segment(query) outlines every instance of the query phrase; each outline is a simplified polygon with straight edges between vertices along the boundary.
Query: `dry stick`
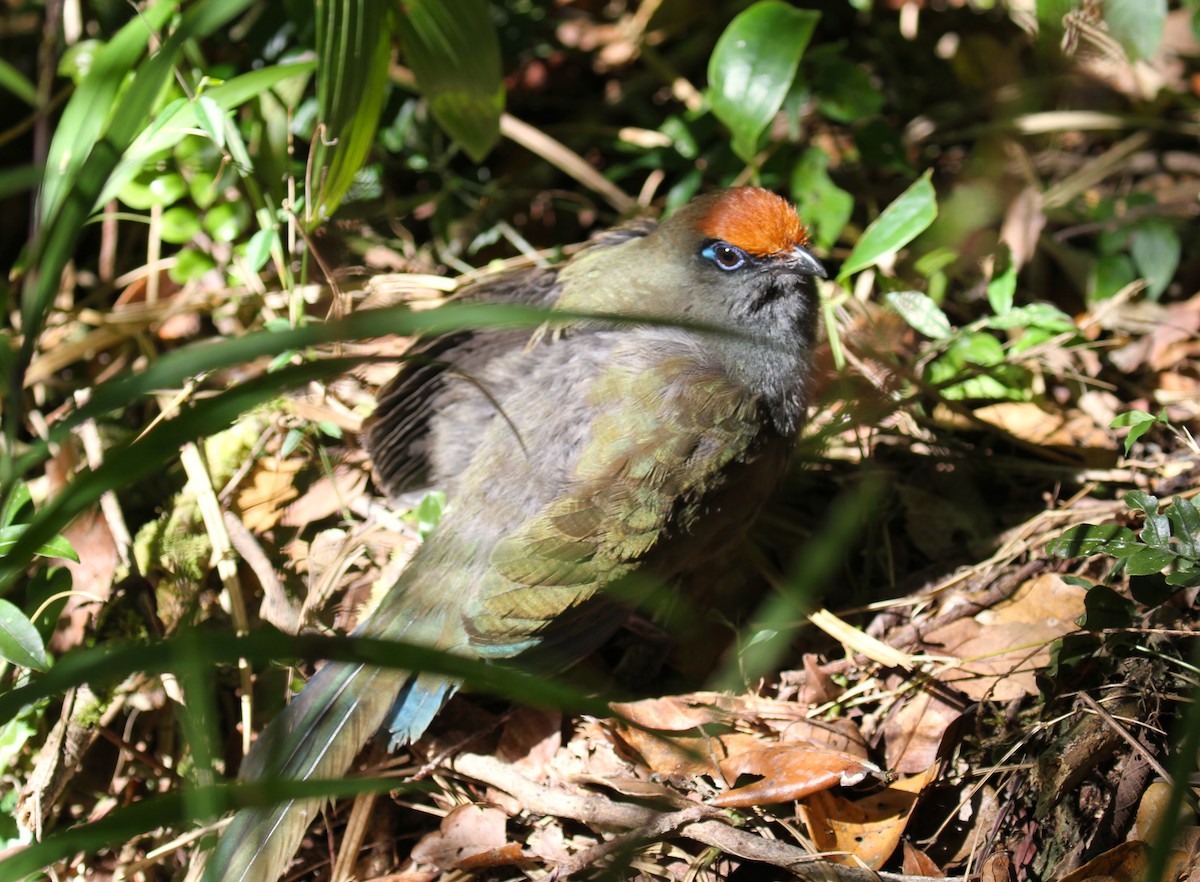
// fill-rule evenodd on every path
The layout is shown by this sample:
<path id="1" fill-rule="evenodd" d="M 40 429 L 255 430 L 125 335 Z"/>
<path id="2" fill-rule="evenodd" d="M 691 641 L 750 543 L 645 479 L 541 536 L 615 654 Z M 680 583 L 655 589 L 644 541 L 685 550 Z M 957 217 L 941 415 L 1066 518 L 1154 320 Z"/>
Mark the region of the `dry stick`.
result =
<path id="1" fill-rule="evenodd" d="M 458 773 L 508 793 L 529 813 L 575 820 L 601 830 L 624 829 L 643 839 L 653 837 L 656 830 L 672 831 L 677 825 L 679 835 L 716 848 L 729 855 L 779 867 L 808 882 L 930 882 L 923 877 L 884 873 L 830 863 L 796 846 L 777 840 L 769 840 L 733 827 L 723 821 L 690 819 L 691 808 L 681 812 L 663 813 L 650 808 L 617 802 L 597 794 L 584 795 L 536 784 L 495 758 L 465 753 L 453 759 L 452 768 Z M 961 882 L 961 877 L 950 877 L 945 882 Z M 712 816 L 709 808 L 704 814 Z"/>
<path id="2" fill-rule="evenodd" d="M 249 632 L 249 625 L 244 596 L 237 572 L 236 558 L 209 472 L 198 447 L 194 442 L 188 442 L 181 450 L 181 461 L 197 499 L 197 504 L 212 546 L 212 555 L 220 579 L 229 597 L 231 612 L 236 631 L 240 636 Z M 241 658 L 237 661 L 241 688 L 242 744 L 243 757 L 249 752 L 252 732 L 252 689 L 251 674 L 248 662 Z"/>

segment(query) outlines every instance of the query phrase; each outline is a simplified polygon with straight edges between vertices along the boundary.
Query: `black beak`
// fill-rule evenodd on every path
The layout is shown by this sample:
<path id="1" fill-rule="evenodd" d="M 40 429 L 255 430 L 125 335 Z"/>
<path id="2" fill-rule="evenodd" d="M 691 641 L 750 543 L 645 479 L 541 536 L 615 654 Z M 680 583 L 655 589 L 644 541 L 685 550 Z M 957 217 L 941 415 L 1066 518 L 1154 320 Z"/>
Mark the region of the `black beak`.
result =
<path id="1" fill-rule="evenodd" d="M 789 261 L 799 273 L 820 277 L 827 280 L 828 275 L 824 267 L 810 251 L 803 247 L 795 246 L 789 256 Z"/>

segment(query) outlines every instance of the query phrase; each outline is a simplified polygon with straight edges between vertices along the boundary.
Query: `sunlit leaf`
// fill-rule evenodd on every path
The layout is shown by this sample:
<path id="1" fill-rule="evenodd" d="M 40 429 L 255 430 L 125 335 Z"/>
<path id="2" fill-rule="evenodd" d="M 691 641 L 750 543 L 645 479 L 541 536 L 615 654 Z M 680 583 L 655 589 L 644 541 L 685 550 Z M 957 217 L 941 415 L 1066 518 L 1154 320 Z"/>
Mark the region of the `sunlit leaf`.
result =
<path id="1" fill-rule="evenodd" d="M 398 23 L 404 55 L 440 126 L 477 162 L 481 162 L 499 138 L 499 122 L 505 103 L 499 41 L 485 0 L 404 0 Z"/>
<path id="2" fill-rule="evenodd" d="M 761 0 L 734 18 L 718 40 L 708 64 L 709 98 L 713 112 L 733 133 L 733 151 L 745 162 L 751 162 L 756 152 L 759 138 L 781 107 L 795 77 L 798 65 L 820 17 L 820 12 L 796 8 L 779 0 Z"/>
<path id="3" fill-rule="evenodd" d="M 880 214 L 866 229 L 842 267 L 839 277 L 844 279 L 856 272 L 873 265 L 886 256 L 897 252 L 930 226 L 937 216 L 936 194 L 930 179 L 931 172 L 926 172 Z"/>
<path id="4" fill-rule="evenodd" d="M 925 294 L 915 291 L 888 292 L 883 299 L 900 314 L 909 325 L 919 332 L 932 339 L 946 339 L 952 332 L 952 327 L 946 315 L 934 301 Z"/>
<path id="5" fill-rule="evenodd" d="M 392 8 L 388 0 L 317 0 L 317 48 L 320 61 L 317 68 L 317 89 L 320 128 L 316 137 L 312 166 L 320 177 L 309 182 L 314 210 L 307 219 L 310 226 L 315 226 L 331 215 L 344 198 L 371 149 L 386 95 L 392 38 L 391 20 Z"/>
<path id="6" fill-rule="evenodd" d="M 47 670 L 49 663 L 41 637 L 35 627 L 19 608 L 6 600 L 0 599 L 0 659 L 19 666 L 40 671 Z"/>

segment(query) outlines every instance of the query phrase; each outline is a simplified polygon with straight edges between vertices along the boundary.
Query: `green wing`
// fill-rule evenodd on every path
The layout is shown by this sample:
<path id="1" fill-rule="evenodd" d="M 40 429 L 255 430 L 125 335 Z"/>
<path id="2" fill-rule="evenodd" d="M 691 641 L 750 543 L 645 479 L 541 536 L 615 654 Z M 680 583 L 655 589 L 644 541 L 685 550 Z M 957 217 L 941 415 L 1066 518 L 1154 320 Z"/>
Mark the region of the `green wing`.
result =
<path id="1" fill-rule="evenodd" d="M 508 655 L 551 640 L 569 651 L 572 641 L 579 641 L 583 652 L 597 641 L 584 631 L 597 631 L 588 616 L 571 614 L 592 600 L 607 585 L 656 558 L 668 543 L 684 543 L 706 495 L 720 485 L 730 463 L 745 458 L 754 445 L 757 402 L 718 370 L 698 368 L 694 358 L 661 359 L 651 371 L 609 370 L 589 390 L 596 413 L 589 441 L 576 462 L 569 488 L 495 546 L 489 571 L 463 621 L 472 644 L 482 655 Z M 673 573 L 654 573 L 664 579 Z"/>

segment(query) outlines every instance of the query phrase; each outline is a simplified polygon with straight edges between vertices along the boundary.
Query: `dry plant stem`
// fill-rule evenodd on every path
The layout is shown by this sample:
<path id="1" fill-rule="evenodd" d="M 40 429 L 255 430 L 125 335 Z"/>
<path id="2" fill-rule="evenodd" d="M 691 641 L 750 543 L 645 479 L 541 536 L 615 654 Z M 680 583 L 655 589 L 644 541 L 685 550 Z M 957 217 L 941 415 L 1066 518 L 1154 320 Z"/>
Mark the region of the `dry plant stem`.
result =
<path id="1" fill-rule="evenodd" d="M 349 882 L 362 847 L 371 815 L 378 797 L 378 793 L 368 793 L 359 795 L 355 800 L 338 848 L 330 878 L 331 882 Z"/>
<path id="2" fill-rule="evenodd" d="M 131 567 L 132 558 L 130 553 L 133 541 L 118 500 L 115 493 L 110 490 L 101 495 L 100 503 L 101 509 L 113 538 L 121 564 L 126 568 Z M 90 419 L 80 426 L 79 433 L 89 468 L 95 471 L 103 464 L 103 446 L 95 421 Z M 79 390 L 75 395 L 76 405 L 79 409 L 85 406 L 90 397 L 90 390 Z"/>
<path id="3" fill-rule="evenodd" d="M 197 499 L 197 504 L 212 546 L 212 556 L 220 579 L 229 597 L 231 612 L 236 631 L 240 635 L 248 633 L 249 625 L 244 596 L 238 576 L 235 556 L 219 503 L 208 470 L 198 447 L 194 442 L 187 442 L 181 452 L 181 461 Z M 249 751 L 252 728 L 252 680 L 248 661 L 239 658 L 238 665 L 241 693 L 242 739 L 243 757 Z"/>
<path id="4" fill-rule="evenodd" d="M 299 628 L 300 610 L 289 599 L 272 562 L 253 535 L 233 512 L 224 510 L 223 518 L 232 547 L 251 569 L 259 581 L 264 596 L 259 616 L 286 633 L 296 634 Z"/>
<path id="5" fill-rule="evenodd" d="M 716 820 L 692 820 L 690 808 L 682 812 L 664 813 L 645 807 L 615 802 L 599 794 L 582 795 L 536 784 L 495 758 L 473 754 L 466 754 L 455 758 L 451 766 L 456 772 L 511 794 L 529 813 L 572 819 L 601 830 L 624 829 L 643 839 L 652 838 L 663 823 L 667 833 L 677 829 L 679 835 L 716 848 L 729 855 L 786 869 L 796 877 L 811 882 L 923 882 L 924 878 L 871 871 L 828 863 L 796 846 L 776 840 L 768 840 Z M 715 814 L 711 811 L 698 813 L 698 817 Z"/>
<path id="6" fill-rule="evenodd" d="M 506 113 L 500 118 L 500 130 L 502 135 L 534 153 L 603 197 L 615 209 L 622 214 L 630 213 L 636 206 L 635 200 L 604 177 L 576 153 L 538 129 Z"/>
<path id="7" fill-rule="evenodd" d="M 1123 725 L 1088 694 L 1081 692 L 1079 696 L 1082 702 L 1090 709 L 1098 715 L 1118 734 L 1127 742 L 1134 751 L 1142 756 L 1150 765 L 1168 784 L 1173 786 L 1173 777 L 1167 768 L 1139 742 L 1135 739 Z"/>
<path id="8" fill-rule="evenodd" d="M 643 843 L 653 842 L 677 830 L 684 825 L 700 821 L 715 813 L 706 806 L 696 805 L 689 808 L 674 812 L 660 814 L 653 820 L 635 830 L 614 837 L 577 853 L 569 860 L 555 868 L 551 875 L 555 879 L 565 879 L 595 864 L 610 855 L 624 851 L 631 853 Z"/>

